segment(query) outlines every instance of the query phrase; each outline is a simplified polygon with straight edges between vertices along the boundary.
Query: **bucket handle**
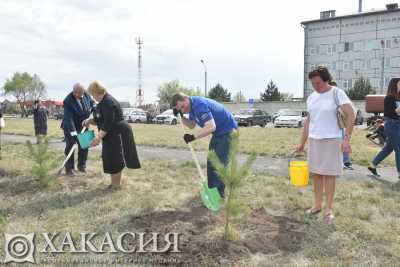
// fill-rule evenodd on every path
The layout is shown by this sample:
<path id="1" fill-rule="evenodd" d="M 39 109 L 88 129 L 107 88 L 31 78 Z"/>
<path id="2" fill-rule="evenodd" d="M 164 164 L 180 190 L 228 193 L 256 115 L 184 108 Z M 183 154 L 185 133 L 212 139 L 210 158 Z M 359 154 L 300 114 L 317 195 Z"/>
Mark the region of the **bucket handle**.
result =
<path id="1" fill-rule="evenodd" d="M 296 156 L 296 155 L 300 155 L 303 154 L 304 156 L 308 156 L 307 155 L 306 151 L 301 152 L 295 151 L 291 153 L 288 157 L 288 166 L 290 166 L 290 162 L 294 160 Z"/>

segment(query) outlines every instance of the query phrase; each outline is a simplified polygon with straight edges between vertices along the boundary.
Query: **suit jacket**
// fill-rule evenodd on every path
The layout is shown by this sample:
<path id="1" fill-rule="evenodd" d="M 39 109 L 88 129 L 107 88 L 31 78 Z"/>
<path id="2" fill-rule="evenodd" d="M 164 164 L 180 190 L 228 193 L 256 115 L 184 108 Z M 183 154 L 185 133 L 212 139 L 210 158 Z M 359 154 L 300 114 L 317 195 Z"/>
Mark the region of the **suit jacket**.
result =
<path id="1" fill-rule="evenodd" d="M 76 131 L 78 134 L 82 129 L 82 122 L 89 117 L 91 113 L 94 106 L 94 102 L 92 98 L 85 92 L 81 100 L 81 106 L 75 97 L 72 92 L 63 100 L 64 109 L 64 113 L 62 125 L 65 136 L 69 136 L 71 132 Z"/>

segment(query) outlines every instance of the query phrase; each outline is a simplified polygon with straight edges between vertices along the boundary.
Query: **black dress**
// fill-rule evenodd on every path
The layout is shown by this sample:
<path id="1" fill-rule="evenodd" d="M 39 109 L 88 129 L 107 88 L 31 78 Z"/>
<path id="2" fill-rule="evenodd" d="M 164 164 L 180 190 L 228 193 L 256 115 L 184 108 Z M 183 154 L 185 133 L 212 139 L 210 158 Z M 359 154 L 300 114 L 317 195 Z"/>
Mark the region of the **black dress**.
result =
<path id="1" fill-rule="evenodd" d="M 118 101 L 110 95 L 106 93 L 103 99 L 99 102 L 94 111 L 94 119 L 99 129 L 108 132 L 102 140 L 102 153 L 103 169 L 105 173 L 112 174 L 118 173 L 125 167 L 133 169 L 137 169 L 141 167 L 138 157 L 135 143 L 132 129 L 128 123 L 123 118 L 122 110 Z"/>

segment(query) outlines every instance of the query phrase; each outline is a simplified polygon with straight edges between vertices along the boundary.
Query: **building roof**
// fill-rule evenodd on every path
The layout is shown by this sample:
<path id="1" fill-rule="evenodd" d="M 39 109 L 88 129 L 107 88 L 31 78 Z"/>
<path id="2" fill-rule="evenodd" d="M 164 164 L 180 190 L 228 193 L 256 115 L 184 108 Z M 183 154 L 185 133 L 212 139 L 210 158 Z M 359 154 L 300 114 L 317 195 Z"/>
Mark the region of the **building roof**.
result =
<path id="1" fill-rule="evenodd" d="M 347 18 L 357 17 L 375 15 L 389 13 L 399 12 L 400 10 L 400 8 L 397 8 L 393 9 L 388 9 L 372 10 L 359 13 L 355 13 L 339 16 L 331 17 L 322 19 L 318 19 L 306 21 L 301 22 L 302 25 L 304 25 L 317 22 L 330 21 Z"/>

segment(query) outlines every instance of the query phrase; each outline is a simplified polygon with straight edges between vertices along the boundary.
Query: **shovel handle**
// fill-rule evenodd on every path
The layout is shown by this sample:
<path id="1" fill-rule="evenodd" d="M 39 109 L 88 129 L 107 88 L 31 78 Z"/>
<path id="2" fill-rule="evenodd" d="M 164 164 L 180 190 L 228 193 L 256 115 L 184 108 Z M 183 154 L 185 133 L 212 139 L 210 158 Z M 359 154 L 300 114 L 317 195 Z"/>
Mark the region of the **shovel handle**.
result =
<path id="1" fill-rule="evenodd" d="M 190 150 L 194 161 L 195 161 L 196 167 L 200 176 L 202 181 L 204 181 L 206 180 L 200 165 L 196 154 L 191 144 L 192 143 L 188 143 L 188 146 Z M 185 133 L 186 135 L 186 130 L 183 124 L 181 115 L 178 116 L 184 135 Z"/>
<path id="2" fill-rule="evenodd" d="M 67 156 L 66 158 L 59 169 L 58 172 L 60 174 L 66 163 L 72 155 L 75 150 L 75 148 L 76 150 L 78 146 L 77 142 L 76 144 L 74 144 Z M 83 133 L 86 129 L 86 127 L 83 127 L 80 133 Z"/>

